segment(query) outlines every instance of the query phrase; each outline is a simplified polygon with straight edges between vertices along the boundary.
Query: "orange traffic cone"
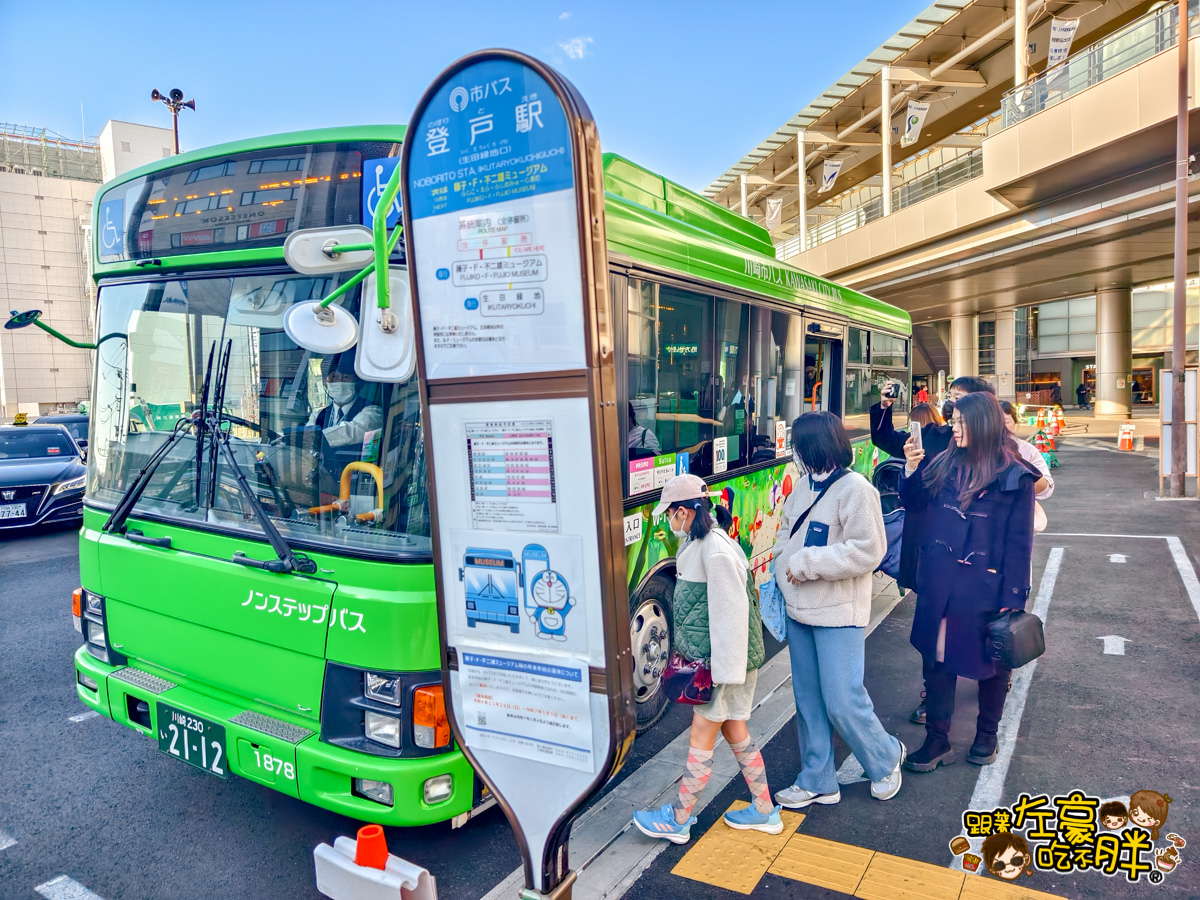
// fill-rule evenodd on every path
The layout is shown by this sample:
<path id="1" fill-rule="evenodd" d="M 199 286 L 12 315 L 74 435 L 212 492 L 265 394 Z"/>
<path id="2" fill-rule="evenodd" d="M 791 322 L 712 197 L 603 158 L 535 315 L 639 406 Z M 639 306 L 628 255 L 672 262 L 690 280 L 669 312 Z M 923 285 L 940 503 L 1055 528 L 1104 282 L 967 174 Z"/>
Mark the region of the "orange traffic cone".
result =
<path id="1" fill-rule="evenodd" d="M 385 870 L 389 854 L 383 829 L 380 825 L 366 825 L 358 830 L 354 861 L 356 865 Z"/>
<path id="2" fill-rule="evenodd" d="M 1133 437 L 1132 428 L 1128 429 L 1122 427 L 1120 430 L 1118 448 L 1119 451 L 1133 451 Z M 1131 422 L 1126 424 L 1132 425 Z"/>
<path id="3" fill-rule="evenodd" d="M 1047 438 L 1046 438 L 1050 451 L 1056 451 L 1057 448 L 1055 438 L 1056 431 L 1051 431 L 1047 434 Z"/>
<path id="4" fill-rule="evenodd" d="M 1044 408 L 1040 407 L 1038 409 L 1036 424 L 1036 428 L 1040 431 L 1044 429 L 1047 425 L 1046 416 Z"/>
<path id="5" fill-rule="evenodd" d="M 1036 450 L 1040 453 L 1045 453 L 1049 451 L 1046 435 L 1043 431 L 1040 430 L 1034 434 L 1034 445 Z"/>
<path id="6" fill-rule="evenodd" d="M 1065 418 L 1063 410 L 1061 406 L 1055 406 L 1053 413 L 1054 417 L 1060 430 L 1065 429 Z"/>

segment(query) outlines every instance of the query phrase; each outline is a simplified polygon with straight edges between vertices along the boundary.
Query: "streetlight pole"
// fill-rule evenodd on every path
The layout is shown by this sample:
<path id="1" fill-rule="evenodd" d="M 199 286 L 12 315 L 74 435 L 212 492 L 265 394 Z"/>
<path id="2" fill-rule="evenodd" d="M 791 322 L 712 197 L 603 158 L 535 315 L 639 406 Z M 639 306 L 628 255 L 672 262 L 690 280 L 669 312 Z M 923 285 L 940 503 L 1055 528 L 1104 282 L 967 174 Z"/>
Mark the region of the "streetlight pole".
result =
<path id="1" fill-rule="evenodd" d="M 163 103 L 171 110 L 173 119 L 174 152 L 177 156 L 180 152 L 178 125 L 178 116 L 181 109 L 188 108 L 195 111 L 196 103 L 194 99 L 183 101 L 184 94 L 180 89 L 176 88 L 170 91 L 168 95 L 164 95 L 156 89 L 152 90 L 151 99 Z"/>
<path id="2" fill-rule="evenodd" d="M 1178 0 L 1178 75 L 1176 153 L 1176 201 L 1174 231 L 1174 273 L 1172 371 L 1170 474 L 1169 490 L 1171 498 L 1182 498 L 1185 493 L 1187 465 L 1187 428 L 1185 414 L 1185 391 L 1186 313 L 1187 299 L 1186 276 L 1188 225 L 1188 171 L 1189 167 L 1188 136 L 1188 0 Z"/>

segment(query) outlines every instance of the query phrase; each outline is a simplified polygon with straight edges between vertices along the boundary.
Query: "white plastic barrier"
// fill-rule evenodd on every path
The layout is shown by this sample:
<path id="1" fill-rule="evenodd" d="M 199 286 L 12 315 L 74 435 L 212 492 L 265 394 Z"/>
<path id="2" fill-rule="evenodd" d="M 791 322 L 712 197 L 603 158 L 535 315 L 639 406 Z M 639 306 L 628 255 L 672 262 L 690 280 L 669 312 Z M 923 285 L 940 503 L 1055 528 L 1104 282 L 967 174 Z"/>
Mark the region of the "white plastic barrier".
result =
<path id="1" fill-rule="evenodd" d="M 346 837 L 337 837 L 333 846 L 322 843 L 315 848 L 313 853 L 318 891 L 333 900 L 437 900 L 435 879 L 427 870 L 389 853 L 385 870 L 356 865 L 355 860 L 357 840 Z"/>

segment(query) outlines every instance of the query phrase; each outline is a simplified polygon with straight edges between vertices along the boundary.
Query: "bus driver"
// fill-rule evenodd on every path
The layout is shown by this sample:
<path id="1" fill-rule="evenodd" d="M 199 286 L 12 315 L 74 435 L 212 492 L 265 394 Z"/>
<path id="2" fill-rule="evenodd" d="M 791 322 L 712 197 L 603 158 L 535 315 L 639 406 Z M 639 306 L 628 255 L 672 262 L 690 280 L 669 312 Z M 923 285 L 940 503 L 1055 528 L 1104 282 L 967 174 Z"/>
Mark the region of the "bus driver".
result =
<path id="1" fill-rule="evenodd" d="M 354 371 L 354 356 L 348 352 L 323 358 L 320 366 L 323 385 L 330 402 L 327 406 L 314 410 L 306 425 L 320 429 L 325 440 L 331 448 L 360 446 L 367 432 L 379 429 L 384 419 L 380 406 L 368 403 L 361 395 L 358 380 Z"/>

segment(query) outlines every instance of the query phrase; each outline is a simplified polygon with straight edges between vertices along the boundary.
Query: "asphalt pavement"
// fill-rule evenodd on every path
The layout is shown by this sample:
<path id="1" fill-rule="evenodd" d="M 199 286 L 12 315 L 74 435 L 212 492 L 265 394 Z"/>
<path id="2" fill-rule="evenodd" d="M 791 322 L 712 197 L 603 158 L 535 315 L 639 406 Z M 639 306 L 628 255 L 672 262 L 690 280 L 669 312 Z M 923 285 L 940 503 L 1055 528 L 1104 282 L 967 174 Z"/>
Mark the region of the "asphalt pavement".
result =
<path id="1" fill-rule="evenodd" d="M 1197 843 L 1176 870 L 1155 886 L 1095 874 L 1036 872 L 1022 882 L 1029 889 L 1067 897 L 1200 897 L 1200 609 L 1180 573 L 1200 554 L 1200 503 L 1146 500 L 1156 485 L 1153 459 L 1067 445 L 1060 452 L 1057 495 L 1045 505 L 1051 528 L 1035 545 L 1034 595 L 1044 584 L 1048 560 L 1058 560 L 1046 608 L 1048 651 L 1027 677 L 1025 706 L 1013 730 L 1011 759 L 1000 781 L 963 761 L 929 775 L 906 774 L 901 794 L 885 804 L 870 799 L 865 780 L 846 784 L 840 805 L 810 810 L 795 834 L 911 860 L 961 875 L 961 862 L 948 848 L 973 798 L 1009 807 L 1022 794 L 1081 792 L 1114 799 L 1145 788 L 1171 794 L 1169 830 Z M 70 622 L 70 593 L 78 584 L 77 537 L 73 531 L 42 532 L 0 543 L 0 773 L 0 898 L 70 897 L 76 883 L 100 898 L 314 898 L 313 846 L 354 832 L 360 824 L 241 779 L 220 780 L 164 756 L 155 743 L 101 717 L 87 717 L 75 696 L 71 657 L 80 641 Z M 483 897 L 520 865 L 515 843 L 503 815 L 493 808 L 457 831 L 446 825 L 387 831 L 391 851 L 429 869 L 437 878 L 441 900 Z M 907 641 L 912 602 L 900 602 L 867 641 L 867 685 L 885 727 L 915 750 L 923 735 L 907 718 L 920 693 L 920 662 Z M 604 848 L 588 857 L 577 896 L 724 898 L 744 894 L 672 873 L 690 848 L 670 846 L 656 856 L 649 852 L 632 873 L 616 870 Z M 675 739 L 687 728 L 691 711 L 677 707 L 639 741 L 608 796 L 622 793 L 635 801 L 647 773 L 676 759 Z M 800 765 L 794 730 L 785 713 L 790 686 L 783 682 L 760 709 L 778 716 L 763 749 L 772 788 L 785 787 Z M 708 796 L 693 834 L 723 839 L 719 814 L 747 793 L 740 777 Z M 767 871 L 752 890 L 755 897 L 836 897 L 844 894 Z M 974 683 L 962 681 L 952 737 L 962 756 L 973 735 Z M 612 848 L 642 839 L 627 831 L 627 821 L 613 823 Z M 837 758 L 849 780 L 854 774 L 847 747 L 839 745 Z"/>

